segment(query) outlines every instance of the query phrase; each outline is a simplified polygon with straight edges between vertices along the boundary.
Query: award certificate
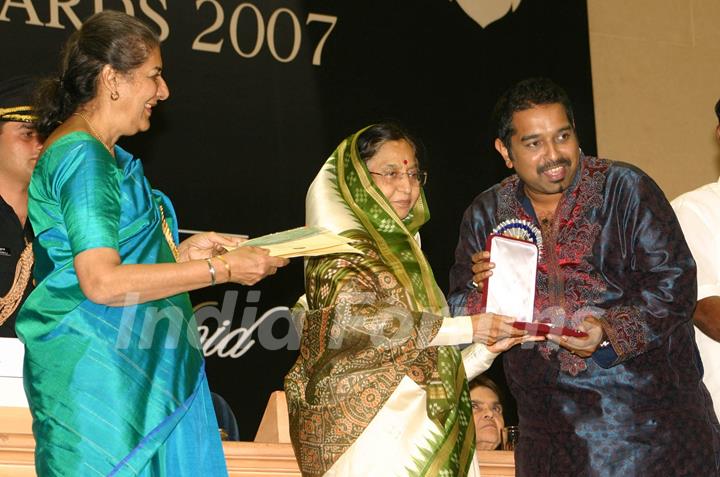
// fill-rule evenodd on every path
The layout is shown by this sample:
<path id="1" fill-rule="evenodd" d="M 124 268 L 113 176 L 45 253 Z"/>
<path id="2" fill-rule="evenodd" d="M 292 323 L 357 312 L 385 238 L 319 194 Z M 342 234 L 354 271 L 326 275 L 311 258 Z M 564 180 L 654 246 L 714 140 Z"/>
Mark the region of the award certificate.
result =
<path id="1" fill-rule="evenodd" d="M 533 322 L 535 289 L 538 255 L 538 248 L 534 243 L 527 241 L 500 235 L 491 234 L 488 238 L 487 249 L 490 253 L 490 261 L 496 264 L 490 277 L 485 280 L 483 292 L 483 303 L 487 311 L 512 317 L 521 322 Z"/>

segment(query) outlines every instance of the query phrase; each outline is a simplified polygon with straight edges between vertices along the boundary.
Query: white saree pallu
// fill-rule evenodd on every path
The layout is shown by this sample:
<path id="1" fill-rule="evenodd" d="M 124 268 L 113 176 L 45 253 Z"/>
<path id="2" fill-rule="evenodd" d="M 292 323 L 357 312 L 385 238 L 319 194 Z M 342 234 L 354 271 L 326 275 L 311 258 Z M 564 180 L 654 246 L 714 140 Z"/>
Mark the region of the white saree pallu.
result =
<path id="1" fill-rule="evenodd" d="M 383 407 L 356 441 L 325 475 L 329 477 L 359 477 L 372 476 L 385 477 L 406 476 L 428 441 L 441 432 L 438 426 L 428 418 L 426 410 L 426 392 L 410 378 L 405 377 Z M 463 362 L 468 379 L 472 379 L 489 368 L 497 354 L 489 351 L 484 345 L 472 345 L 462 350 Z M 480 475 L 476 457 L 474 457 L 467 477 L 475 477 Z M 443 340 L 443 336 L 437 336 L 432 345 L 440 345 Z M 450 340 L 448 332 L 446 339 Z"/>
<path id="2" fill-rule="evenodd" d="M 414 467 L 414 459 L 422 459 L 421 452 L 425 444 L 441 432 L 440 428 L 428 418 L 426 411 L 426 392 L 410 378 L 405 377 L 385 404 L 368 426 L 353 444 L 335 463 L 325 476 L 330 477 L 406 477 Z M 467 476 L 476 477 L 480 475 L 477 459 L 474 457 Z"/>

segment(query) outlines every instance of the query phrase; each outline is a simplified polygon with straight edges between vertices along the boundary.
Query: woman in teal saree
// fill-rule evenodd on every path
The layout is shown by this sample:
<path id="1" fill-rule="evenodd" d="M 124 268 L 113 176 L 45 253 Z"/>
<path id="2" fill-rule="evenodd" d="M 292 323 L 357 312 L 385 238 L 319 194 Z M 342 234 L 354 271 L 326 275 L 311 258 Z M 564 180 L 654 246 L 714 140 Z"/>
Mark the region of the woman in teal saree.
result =
<path id="1" fill-rule="evenodd" d="M 299 358 L 285 379 L 293 444 L 303 476 L 462 476 L 479 474 L 474 458 L 475 438 L 466 374 L 474 376 L 488 368 L 497 353 L 529 338 L 511 326 L 512 318 L 489 314 L 449 318 L 446 303 L 420 246 L 418 230 L 430 217 L 422 189 L 427 175 L 418 168 L 415 143 L 405 131 L 393 124 L 377 124 L 348 137 L 328 159 L 310 187 L 306 201 L 306 222 L 352 238 L 363 254 L 341 254 L 308 259 L 305 272 L 306 294 L 302 302 L 302 335 Z M 473 342 L 493 345 L 473 344 L 461 354 L 455 345 Z"/>
<path id="2" fill-rule="evenodd" d="M 32 178 L 29 193 L 29 214 L 36 238 L 34 243 L 36 288 L 23 305 L 15 327 L 25 346 L 24 383 L 33 418 L 37 476 L 227 476 L 217 424 L 209 393 L 197 331 L 187 290 L 229 281 L 251 285 L 287 262 L 247 246 L 222 255 L 224 246 L 236 245 L 231 239 L 213 233 L 197 234 L 179 245 L 174 210 L 166 196 L 150 187 L 140 161 L 115 144 L 119 137 L 149 129 L 152 108 L 170 95 L 163 77 L 158 37 L 140 21 L 122 13 L 109 11 L 93 15 L 66 44 L 60 79 L 46 83 L 40 94 L 38 130 L 49 136 Z"/>

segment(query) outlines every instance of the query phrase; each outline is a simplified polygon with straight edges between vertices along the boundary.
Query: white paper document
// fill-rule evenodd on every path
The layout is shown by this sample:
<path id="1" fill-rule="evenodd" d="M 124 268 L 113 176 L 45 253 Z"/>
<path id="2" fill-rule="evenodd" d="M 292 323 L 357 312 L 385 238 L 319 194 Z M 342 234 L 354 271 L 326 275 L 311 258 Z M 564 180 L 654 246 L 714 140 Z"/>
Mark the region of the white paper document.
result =
<path id="1" fill-rule="evenodd" d="M 538 247 L 531 242 L 496 235 L 490 237 L 490 261 L 494 263 L 495 267 L 485 285 L 486 301 L 486 311 L 513 317 L 518 321 L 533 322 L 535 287 L 538 257 Z"/>
<path id="2" fill-rule="evenodd" d="M 319 256 L 338 253 L 353 253 L 362 254 L 362 252 L 351 245 L 353 240 L 343 236 L 337 235 L 321 227 L 315 227 L 305 226 L 259 237 L 248 240 L 240 244 L 240 246 L 254 246 L 268 249 L 270 255 L 287 258 Z"/>

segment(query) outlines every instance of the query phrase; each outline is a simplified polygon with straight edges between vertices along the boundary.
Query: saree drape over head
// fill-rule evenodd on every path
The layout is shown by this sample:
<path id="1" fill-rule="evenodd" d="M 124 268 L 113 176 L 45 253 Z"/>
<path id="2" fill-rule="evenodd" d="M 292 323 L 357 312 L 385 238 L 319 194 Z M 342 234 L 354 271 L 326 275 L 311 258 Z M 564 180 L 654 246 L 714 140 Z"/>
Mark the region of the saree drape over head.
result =
<path id="1" fill-rule="evenodd" d="M 445 301 L 415 235 L 430 216 L 422 192 L 410 215 L 402 221 L 373 181 L 357 150 L 356 139 L 362 131 L 346 139 L 326 162 L 310 188 L 306 201 L 307 225 L 317 225 L 357 240 L 354 244 L 364 255 L 340 254 L 308 259 L 305 272 L 307 311 L 304 317 L 300 355 L 285 381 L 290 417 L 290 434 L 303 476 L 336 475 L 410 475 L 415 476 L 466 475 L 474 462 L 474 430 L 465 374 L 460 354 L 454 346 L 430 346 L 442 324 L 442 314 L 447 315 Z"/>
<path id="2" fill-rule="evenodd" d="M 73 132 L 56 140 L 41 157 L 30 184 L 29 214 L 36 236 L 34 247 L 36 288 L 21 308 L 16 329 L 26 347 L 24 373 L 25 387 L 33 417 L 33 430 L 36 441 L 36 470 L 39 476 L 82 475 L 144 476 L 227 475 L 222 449 L 204 372 L 204 364 L 188 294 L 184 293 L 138 305 L 134 296 L 127 296 L 127 306 L 113 307 L 93 303 L 83 295 L 73 264 L 74 256 L 91 248 L 106 247 L 117 249 L 123 264 L 151 264 L 175 261 L 163 233 L 159 208 L 161 204 L 177 242 L 177 229 L 173 207 L 164 195 L 151 189 L 139 161 L 116 145 L 114 159 L 96 139 L 83 132 Z"/>

